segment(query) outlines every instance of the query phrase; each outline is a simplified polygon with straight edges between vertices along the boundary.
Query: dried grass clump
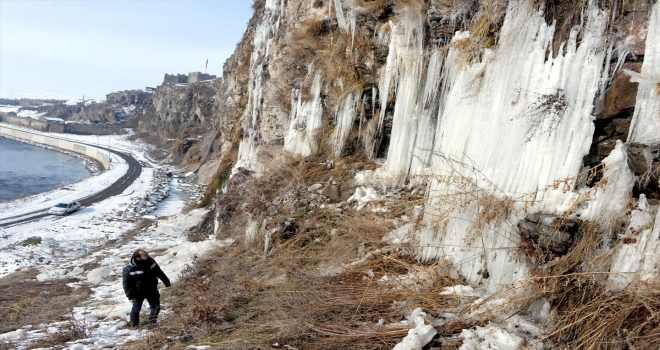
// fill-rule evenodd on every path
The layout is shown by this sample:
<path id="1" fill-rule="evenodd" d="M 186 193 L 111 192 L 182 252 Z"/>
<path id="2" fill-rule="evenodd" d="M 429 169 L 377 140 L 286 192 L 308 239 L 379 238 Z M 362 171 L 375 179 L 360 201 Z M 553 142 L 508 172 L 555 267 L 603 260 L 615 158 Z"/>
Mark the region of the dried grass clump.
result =
<path id="1" fill-rule="evenodd" d="M 554 328 L 545 339 L 561 345 L 566 349 L 657 349 L 660 345 L 660 286 L 657 282 L 649 283 L 638 283 L 630 286 L 621 292 L 612 292 L 603 282 L 603 274 L 581 273 L 557 276 L 547 276 L 538 280 L 542 292 L 541 296 L 549 300 L 556 313 Z"/>
<path id="2" fill-rule="evenodd" d="M 66 284 L 73 282 L 73 279 L 65 279 L 52 282 L 38 282 L 35 277 L 37 273 L 36 269 L 26 271 L 18 271 L 0 279 L 0 306 L 0 333 L 12 331 L 27 325 L 33 325 L 67 320 L 67 314 L 71 308 L 78 304 L 80 300 L 85 300 L 90 294 L 89 288 L 85 287 L 74 289 Z"/>
<path id="3" fill-rule="evenodd" d="M 483 0 L 479 2 L 479 10 L 472 18 L 472 22 L 467 29 L 470 33 L 470 37 L 466 39 L 450 43 L 442 48 L 443 52 L 453 48 L 460 53 L 460 58 L 459 65 L 466 66 L 478 62 L 481 58 L 481 56 L 485 49 L 491 49 L 495 47 L 499 30 L 503 22 L 506 6 L 506 2 L 494 0 Z"/>
<path id="4" fill-rule="evenodd" d="M 408 333 L 408 327 L 378 326 L 379 320 L 389 325 L 399 322 L 413 309 L 419 306 L 431 310 L 456 306 L 453 300 L 437 298 L 442 288 L 459 282 L 436 274 L 433 266 L 420 266 L 404 251 L 382 251 L 384 245 L 379 238 L 390 229 L 366 216 L 354 215 L 332 215 L 329 211 L 309 212 L 309 223 L 301 220 L 297 231 L 288 237 L 282 236 L 274 241 L 270 254 L 262 254 L 261 250 L 241 244 L 223 248 L 207 258 L 195 261 L 173 288 L 173 316 L 166 320 L 150 335 L 129 347 L 145 346 L 162 347 L 165 343 L 177 346 L 189 344 L 239 348 L 260 348 L 275 343 L 308 349 L 389 349 Z M 392 280 L 408 278 L 414 286 L 405 288 L 379 281 L 385 274 Z M 418 281 L 407 277 L 422 272 L 426 278 Z M 393 307 L 396 303 L 405 303 L 405 308 Z M 316 224 L 324 222 L 325 228 Z M 375 253 L 379 248 L 383 253 Z"/>
<path id="5" fill-rule="evenodd" d="M 606 234 L 600 224 L 593 222 L 586 222 L 581 224 L 573 245 L 568 254 L 535 267 L 531 281 L 536 284 L 536 292 L 530 295 L 531 301 L 544 298 L 550 302 L 555 316 L 551 320 L 552 327 L 543 341 L 549 341 L 563 349 L 657 349 L 660 344 L 660 285 L 659 281 L 643 282 L 637 281 L 621 291 L 613 289 L 608 280 L 609 276 L 617 272 L 609 272 L 613 249 L 603 253 L 602 248 Z M 627 226 L 628 217 L 624 216 L 618 222 L 608 223 L 610 227 Z"/>

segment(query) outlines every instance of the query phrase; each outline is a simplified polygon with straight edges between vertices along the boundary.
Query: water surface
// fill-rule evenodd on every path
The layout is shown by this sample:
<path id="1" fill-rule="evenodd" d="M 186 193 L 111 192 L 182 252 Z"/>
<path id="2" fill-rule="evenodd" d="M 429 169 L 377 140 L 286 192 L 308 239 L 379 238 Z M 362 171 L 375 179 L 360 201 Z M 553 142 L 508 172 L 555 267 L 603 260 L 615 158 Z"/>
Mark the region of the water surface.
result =
<path id="1" fill-rule="evenodd" d="M 0 136 L 0 203 L 17 198 L 40 193 L 89 177 L 89 173 L 81 160 L 69 155 L 16 141 Z"/>

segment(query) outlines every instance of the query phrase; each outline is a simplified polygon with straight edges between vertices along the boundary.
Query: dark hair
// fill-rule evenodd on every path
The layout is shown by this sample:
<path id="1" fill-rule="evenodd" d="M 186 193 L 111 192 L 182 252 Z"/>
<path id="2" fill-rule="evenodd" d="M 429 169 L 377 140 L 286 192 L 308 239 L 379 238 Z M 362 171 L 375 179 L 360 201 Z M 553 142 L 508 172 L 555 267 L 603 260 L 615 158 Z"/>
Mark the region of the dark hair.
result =
<path id="1" fill-rule="evenodd" d="M 145 250 L 143 249 L 139 249 L 135 251 L 134 251 L 132 255 L 132 258 L 136 258 L 141 257 L 140 252 Z"/>

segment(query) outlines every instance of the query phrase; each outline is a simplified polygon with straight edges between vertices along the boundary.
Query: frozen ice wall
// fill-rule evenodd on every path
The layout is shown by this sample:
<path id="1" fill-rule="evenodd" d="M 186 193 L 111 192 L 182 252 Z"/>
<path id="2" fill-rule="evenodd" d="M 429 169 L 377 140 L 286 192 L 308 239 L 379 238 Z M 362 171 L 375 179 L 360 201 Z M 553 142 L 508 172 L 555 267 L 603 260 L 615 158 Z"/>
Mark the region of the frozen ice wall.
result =
<path id="1" fill-rule="evenodd" d="M 299 91 L 294 92 L 294 98 L 293 96 L 288 130 L 285 139 L 284 148 L 288 151 L 292 153 L 304 156 L 308 156 L 316 152 L 318 148 L 318 140 L 315 136 L 317 129 L 322 125 L 322 110 L 321 97 L 322 81 L 320 75 L 316 73 L 310 91 L 313 99 L 303 102 Z"/>
<path id="2" fill-rule="evenodd" d="M 655 217 L 644 195 L 641 195 L 637 207 L 633 210 L 628 227 L 616 248 L 615 256 L 610 270 L 614 273 L 608 277 L 614 289 L 621 289 L 638 278 L 645 280 L 657 278 L 657 272 L 660 265 L 660 211 Z M 628 72 L 631 76 L 631 81 L 639 82 L 636 104 L 628 142 L 637 142 L 648 145 L 660 143 L 660 3 L 655 3 L 650 18 L 646 41 L 644 62 L 640 73 Z M 621 187 L 617 182 L 608 181 L 604 192 L 615 192 Z M 619 205 L 625 205 L 620 199 Z"/>
<path id="3" fill-rule="evenodd" d="M 394 174 L 418 173 L 430 165 L 438 112 L 438 90 L 442 57 L 439 51 L 432 52 L 427 63 L 425 59 L 424 38 L 424 19 L 419 8 L 405 8 L 398 14 L 398 23 L 390 22 L 383 30 L 390 30 L 389 51 L 386 64 L 382 69 L 379 85 L 380 97 L 380 106 L 386 106 L 389 95 L 396 95 L 391 138 L 386 162 L 383 168 L 384 172 Z M 381 108 L 380 123 L 385 119 L 385 108 Z"/>
<path id="4" fill-rule="evenodd" d="M 264 69 L 269 59 L 269 50 L 272 44 L 273 37 L 279 28 L 281 19 L 284 15 L 286 7 L 286 0 L 267 0 L 265 4 L 264 13 L 262 17 L 262 21 L 258 24 L 255 30 L 253 45 L 253 49 L 250 60 L 250 65 L 248 85 L 248 102 L 246 107 L 242 116 L 242 127 L 244 131 L 243 138 L 239 144 L 238 159 L 235 168 L 243 167 L 254 170 L 259 173 L 262 167 L 257 160 L 257 155 L 259 144 L 259 134 L 257 129 L 258 121 L 261 116 L 264 73 Z"/>
<path id="5" fill-rule="evenodd" d="M 517 251 L 519 238 L 515 228 L 525 201 L 537 201 L 530 210 L 560 213 L 569 195 L 565 186 L 552 186 L 555 181 L 576 176 L 580 170 L 583 156 L 588 153 L 594 129 L 591 114 L 606 51 L 604 32 L 608 16 L 593 5 L 588 8 L 583 27 L 575 27 L 554 58 L 551 44 L 555 28 L 545 23 L 542 14 L 528 1 L 522 0 L 509 3 L 497 47 L 484 53 L 480 61 L 466 67 L 460 56 L 461 39 L 469 40 L 468 34 L 460 33 L 454 40 L 443 65 L 442 84 L 444 90 L 439 93 L 439 115 L 432 148 L 431 171 L 433 176 L 421 229 L 416 232 L 419 256 L 424 260 L 449 259 L 471 284 L 482 281 L 492 288 L 527 275 L 527 267 Z M 404 171 L 405 150 L 398 154 L 396 149 L 388 154 L 388 171 Z M 396 136 L 405 140 L 421 136 L 417 134 Z M 396 110 L 394 123 L 401 123 L 401 116 Z M 578 34 L 582 34 L 582 40 L 577 44 Z"/>
<path id="6" fill-rule="evenodd" d="M 647 34 L 644 61 L 642 66 L 641 73 L 627 71 L 631 76 L 631 81 L 639 83 L 635 108 L 628 141 L 631 142 L 640 142 L 648 145 L 658 143 L 660 143 L 660 31 L 660 4 L 656 3 L 653 7 L 649 22 L 649 26 Z"/>

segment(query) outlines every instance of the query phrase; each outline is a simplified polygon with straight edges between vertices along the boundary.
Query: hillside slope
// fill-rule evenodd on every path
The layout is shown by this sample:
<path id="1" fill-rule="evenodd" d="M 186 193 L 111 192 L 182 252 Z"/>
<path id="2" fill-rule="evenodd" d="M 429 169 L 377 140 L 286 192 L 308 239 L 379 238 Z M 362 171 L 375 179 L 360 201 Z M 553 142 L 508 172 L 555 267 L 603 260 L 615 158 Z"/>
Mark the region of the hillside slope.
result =
<path id="1" fill-rule="evenodd" d="M 214 346 L 268 347 L 274 343 L 310 348 L 387 348 L 401 342 L 400 348 L 442 347 L 468 349 L 496 346 L 500 348 L 654 348 L 660 340 L 657 269 L 660 262 L 658 206 L 660 200 L 660 4 L 649 1 L 574 2 L 526 0 L 497 1 L 269 0 L 254 2 L 255 14 L 237 50 L 227 63 L 215 100 L 212 131 L 199 143 L 199 169 L 218 169 L 204 203 L 214 206 L 213 215 L 193 238 L 214 234 L 241 242 L 197 263 L 184 279 L 190 283 L 175 294 L 177 318 L 149 341 L 163 342 L 173 334 L 183 343 L 203 341 Z"/>

